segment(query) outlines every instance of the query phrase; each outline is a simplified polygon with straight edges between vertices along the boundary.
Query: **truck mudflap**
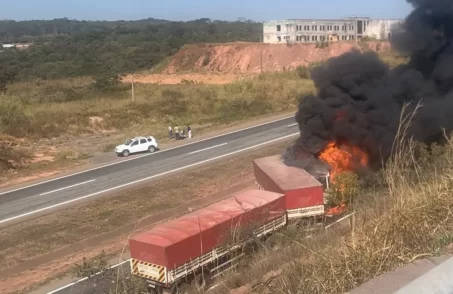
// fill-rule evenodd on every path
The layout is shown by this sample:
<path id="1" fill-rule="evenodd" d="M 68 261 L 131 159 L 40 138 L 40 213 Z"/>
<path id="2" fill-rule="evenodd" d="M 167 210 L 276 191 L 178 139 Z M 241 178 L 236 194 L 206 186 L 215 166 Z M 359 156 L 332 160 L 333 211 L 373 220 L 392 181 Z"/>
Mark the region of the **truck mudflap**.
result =
<path id="1" fill-rule="evenodd" d="M 167 271 L 165 266 L 157 265 L 138 260 L 134 259 L 131 259 L 131 269 L 133 274 L 144 278 L 148 280 L 151 280 L 162 284 L 166 284 L 167 277 Z"/>

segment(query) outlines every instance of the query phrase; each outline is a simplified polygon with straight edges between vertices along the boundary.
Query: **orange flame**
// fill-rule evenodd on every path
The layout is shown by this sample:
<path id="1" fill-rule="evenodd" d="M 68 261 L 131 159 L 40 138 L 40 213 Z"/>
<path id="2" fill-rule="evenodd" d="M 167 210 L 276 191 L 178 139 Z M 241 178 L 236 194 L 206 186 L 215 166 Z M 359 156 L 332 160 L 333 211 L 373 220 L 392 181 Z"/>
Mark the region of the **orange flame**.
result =
<path id="1" fill-rule="evenodd" d="M 346 206 L 345 204 L 341 204 L 339 205 L 326 210 L 325 215 L 328 216 L 332 216 L 342 214 L 345 210 L 346 212 Z"/>
<path id="2" fill-rule="evenodd" d="M 343 144 L 339 144 L 335 142 L 330 142 L 323 151 L 319 154 L 319 158 L 329 164 L 331 168 L 330 174 L 331 176 L 331 180 L 333 180 L 337 174 L 343 172 L 347 171 L 351 171 L 360 166 L 366 167 L 369 161 L 368 154 L 366 153 L 356 146 L 344 143 Z"/>

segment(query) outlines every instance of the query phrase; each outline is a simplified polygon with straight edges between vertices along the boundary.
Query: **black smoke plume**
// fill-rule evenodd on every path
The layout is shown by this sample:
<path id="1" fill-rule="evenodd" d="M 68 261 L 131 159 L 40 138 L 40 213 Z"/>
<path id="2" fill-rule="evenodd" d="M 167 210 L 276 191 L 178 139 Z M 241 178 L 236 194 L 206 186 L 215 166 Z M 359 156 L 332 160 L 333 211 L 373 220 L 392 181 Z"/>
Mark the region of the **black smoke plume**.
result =
<path id="1" fill-rule="evenodd" d="M 427 143 L 438 142 L 443 138 L 442 127 L 449 133 L 453 128 L 453 0 L 407 0 L 414 8 L 405 20 L 400 30 L 393 32 L 391 42 L 392 48 L 411 57 L 408 64 L 391 69 L 379 59 L 377 53 L 353 51 L 327 61 L 325 65 L 315 68 L 311 73 L 318 94 L 301 97 L 296 119 L 299 125 L 301 135 L 295 146 L 286 152 L 283 159 L 290 164 L 296 152 L 304 152 L 314 156 L 324 149 L 329 141 L 346 142 L 359 146 L 370 155 L 371 162 L 377 164 L 388 158 L 397 129 L 403 104 L 410 102 L 413 107 L 420 101 L 422 105 L 417 114 L 411 128 L 411 134 L 415 140 Z"/>

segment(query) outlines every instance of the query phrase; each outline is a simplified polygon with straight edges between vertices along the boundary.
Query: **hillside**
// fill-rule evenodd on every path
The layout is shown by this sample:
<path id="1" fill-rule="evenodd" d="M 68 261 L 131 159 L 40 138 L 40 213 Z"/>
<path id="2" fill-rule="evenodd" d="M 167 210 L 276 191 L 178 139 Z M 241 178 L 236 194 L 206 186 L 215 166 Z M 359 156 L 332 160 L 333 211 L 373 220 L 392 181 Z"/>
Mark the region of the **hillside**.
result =
<path id="1" fill-rule="evenodd" d="M 5 72 L 14 77 L 16 81 L 28 81 L 38 79 L 58 79 L 68 77 L 113 75 L 119 73 L 128 73 L 153 67 L 175 53 L 186 44 L 197 43 L 216 43 L 240 41 L 258 41 L 262 31 L 261 23 L 238 21 L 232 22 L 212 20 L 205 18 L 192 21 L 182 22 L 148 19 L 136 21 L 82 21 L 63 19 L 58 19 L 46 21 L 0 21 L 0 44 L 11 43 L 33 43 L 28 50 L 0 50 L 0 75 Z"/>
<path id="2" fill-rule="evenodd" d="M 270 72 L 294 69 L 298 66 L 305 66 L 309 64 L 327 60 L 328 58 L 340 55 L 353 49 L 356 43 L 352 42 L 330 43 L 324 47 L 316 44 L 266 44 L 246 42 L 237 42 L 235 43 L 213 44 L 192 44 L 186 45 L 170 58 L 167 66 L 163 69 L 163 73 L 172 74 L 186 72 L 201 72 L 244 73 L 260 73 L 262 64 L 263 71 Z M 370 50 L 381 52 L 390 51 L 390 44 L 386 42 L 369 42 L 360 42 L 357 46 L 360 51 Z"/>

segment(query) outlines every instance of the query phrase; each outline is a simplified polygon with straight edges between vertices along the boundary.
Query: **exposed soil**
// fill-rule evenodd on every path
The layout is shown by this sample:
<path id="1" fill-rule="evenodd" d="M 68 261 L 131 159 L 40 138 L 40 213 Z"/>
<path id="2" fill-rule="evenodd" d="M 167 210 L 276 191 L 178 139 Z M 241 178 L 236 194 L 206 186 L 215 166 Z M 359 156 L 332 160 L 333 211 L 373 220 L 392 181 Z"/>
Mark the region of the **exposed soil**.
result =
<path id="1" fill-rule="evenodd" d="M 243 183 L 253 184 L 252 159 L 281 152 L 290 142 L 286 141 L 260 150 L 251 151 L 233 160 L 227 160 L 212 166 L 156 182 L 146 187 L 122 193 L 114 197 L 106 198 L 19 224 L 0 230 L 0 269 L 0 293 L 12 293 L 28 288 L 40 281 L 47 280 L 68 271 L 75 262 L 79 261 L 85 256 L 94 256 L 103 248 L 107 254 L 114 254 L 123 248 L 127 235 L 146 223 L 145 218 L 167 218 L 175 215 L 174 206 L 179 207 L 179 214 L 187 212 L 189 208 L 193 209 L 194 201 L 201 203 L 211 202 L 213 198 L 227 196 L 231 190 L 225 196 L 220 192 Z M 27 271 L 27 282 L 24 282 L 23 275 Z M 186 183 L 182 187 L 173 185 L 176 183 Z"/>
<path id="2" fill-rule="evenodd" d="M 387 51 L 391 48 L 389 43 L 376 41 L 372 42 L 359 42 L 356 47 L 354 41 L 344 41 L 346 42 L 329 43 L 324 49 L 314 44 L 272 44 L 250 43 L 206 44 L 194 44 L 186 45 L 171 58 L 169 63 L 162 73 L 173 74 L 186 71 L 192 71 L 232 73 L 242 73 L 253 74 L 260 73 L 261 69 L 265 72 L 270 72 L 294 69 L 298 66 L 305 66 L 309 64 L 322 61 L 332 57 L 340 55 L 355 48 L 361 51 L 371 50 L 374 51 Z"/>

